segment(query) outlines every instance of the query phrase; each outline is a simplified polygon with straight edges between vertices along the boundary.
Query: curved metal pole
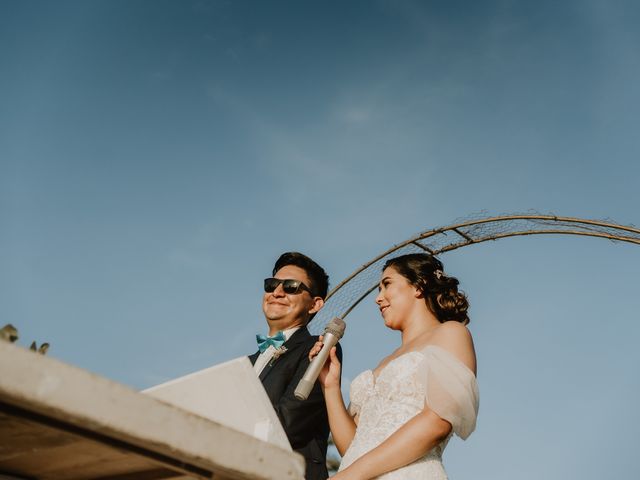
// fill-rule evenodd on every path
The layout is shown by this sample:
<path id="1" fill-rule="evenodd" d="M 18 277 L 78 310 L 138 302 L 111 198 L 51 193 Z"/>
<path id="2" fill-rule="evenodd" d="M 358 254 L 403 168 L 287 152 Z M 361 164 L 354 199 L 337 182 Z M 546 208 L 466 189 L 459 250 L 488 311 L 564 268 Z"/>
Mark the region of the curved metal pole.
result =
<path id="1" fill-rule="evenodd" d="M 534 230 L 517 233 L 497 234 L 491 238 L 475 239 L 460 231 L 460 228 L 489 223 L 506 222 L 516 220 L 540 220 L 560 223 L 564 222 L 569 223 L 587 225 L 624 231 L 640 235 L 640 229 L 630 226 L 625 226 L 612 223 L 573 217 L 564 217 L 552 215 L 503 215 L 505 216 L 492 217 L 464 222 L 444 227 L 432 229 L 421 233 L 403 242 L 392 247 L 363 265 L 331 290 L 325 300 L 329 300 L 334 294 L 355 277 L 370 266 L 391 253 L 410 244 L 413 244 L 431 254 L 441 253 L 475 243 L 479 243 L 488 240 L 520 235 L 549 233 L 585 235 L 640 244 L 639 240 L 629 236 L 604 235 L 599 232 L 589 235 L 585 232 L 559 230 L 554 232 L 547 230 Z M 438 234 L 444 234 L 451 231 L 467 239 L 467 242 L 463 242 L 452 248 L 445 248 L 434 251 L 417 242 Z"/>
<path id="2" fill-rule="evenodd" d="M 640 245 L 640 230 L 634 226 L 627 226 L 615 224 L 608 221 L 602 221 L 552 215 L 533 215 L 513 214 L 466 221 L 444 227 L 428 230 L 392 247 L 363 265 L 332 289 L 327 297 L 327 301 L 352 280 L 372 266 L 392 253 L 408 246 L 412 246 L 434 255 L 444 253 L 470 245 L 503 238 L 532 235 L 553 234 L 560 234 L 594 237 Z M 463 241 L 452 242 L 435 248 L 431 245 L 426 245 L 420 242 L 433 237 L 437 243 L 438 235 L 446 236 L 450 232 Z M 493 224 L 516 225 L 523 228 L 506 232 L 492 233 L 489 226 L 485 231 L 471 228 L 475 226 Z M 356 299 L 352 301 L 340 317 L 344 318 L 377 287 L 376 283 L 361 293 Z M 526 222 L 532 223 L 539 228 L 526 228 Z M 567 228 L 557 228 L 563 226 Z"/>
<path id="3" fill-rule="evenodd" d="M 555 231 L 522 231 L 496 235 L 495 237 L 482 239 L 477 241 L 454 244 L 441 249 L 433 254 L 443 253 L 473 244 L 515 236 L 520 236 L 542 234 L 562 234 L 586 236 L 609 239 L 615 241 L 623 241 L 640 245 L 640 240 L 629 238 L 625 239 L 601 233 L 590 233 L 575 231 L 565 231 L 561 230 Z M 354 301 L 340 317 L 343 319 L 362 301 L 377 288 L 377 284 L 375 284 L 365 291 L 358 299 Z"/>

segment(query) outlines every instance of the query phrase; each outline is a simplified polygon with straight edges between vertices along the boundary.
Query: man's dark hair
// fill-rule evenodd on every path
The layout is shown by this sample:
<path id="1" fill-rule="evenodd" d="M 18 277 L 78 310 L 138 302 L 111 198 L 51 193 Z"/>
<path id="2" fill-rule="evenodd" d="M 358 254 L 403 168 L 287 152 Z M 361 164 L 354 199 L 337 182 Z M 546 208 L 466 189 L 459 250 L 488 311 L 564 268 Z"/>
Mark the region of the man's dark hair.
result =
<path id="1" fill-rule="evenodd" d="M 329 278 L 324 269 L 310 258 L 303 254 L 298 252 L 286 252 L 279 257 L 274 266 L 272 274 L 274 275 L 282 268 L 288 265 L 292 265 L 300 268 L 305 271 L 311 282 L 310 288 L 313 296 L 318 296 L 324 299 L 327 295 L 328 289 Z"/>

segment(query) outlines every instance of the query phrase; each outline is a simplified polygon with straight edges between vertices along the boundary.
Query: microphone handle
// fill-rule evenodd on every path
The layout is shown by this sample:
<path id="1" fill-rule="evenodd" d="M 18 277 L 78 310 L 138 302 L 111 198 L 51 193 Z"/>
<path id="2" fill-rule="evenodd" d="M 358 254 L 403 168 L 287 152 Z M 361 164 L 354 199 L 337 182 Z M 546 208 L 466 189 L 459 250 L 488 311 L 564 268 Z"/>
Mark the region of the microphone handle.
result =
<path id="1" fill-rule="evenodd" d="M 326 362 L 331 349 L 338 343 L 339 338 L 331 333 L 325 333 L 323 339 L 323 346 L 321 350 L 312 360 L 301 380 L 299 382 L 293 395 L 299 400 L 306 400 L 308 397 L 317 379 L 319 374 Z"/>

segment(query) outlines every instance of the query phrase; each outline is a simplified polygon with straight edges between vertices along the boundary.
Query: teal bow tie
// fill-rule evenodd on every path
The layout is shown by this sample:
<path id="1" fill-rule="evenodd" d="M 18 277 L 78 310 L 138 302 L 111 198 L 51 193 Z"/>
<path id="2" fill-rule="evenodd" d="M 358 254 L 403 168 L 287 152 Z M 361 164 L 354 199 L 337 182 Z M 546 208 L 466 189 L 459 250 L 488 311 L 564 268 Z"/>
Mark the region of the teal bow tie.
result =
<path id="1" fill-rule="evenodd" d="M 281 346 L 286 342 L 286 338 L 283 332 L 279 331 L 276 335 L 272 336 L 268 336 L 257 334 L 256 337 L 257 342 L 260 353 L 264 353 L 271 344 L 275 349 Z"/>

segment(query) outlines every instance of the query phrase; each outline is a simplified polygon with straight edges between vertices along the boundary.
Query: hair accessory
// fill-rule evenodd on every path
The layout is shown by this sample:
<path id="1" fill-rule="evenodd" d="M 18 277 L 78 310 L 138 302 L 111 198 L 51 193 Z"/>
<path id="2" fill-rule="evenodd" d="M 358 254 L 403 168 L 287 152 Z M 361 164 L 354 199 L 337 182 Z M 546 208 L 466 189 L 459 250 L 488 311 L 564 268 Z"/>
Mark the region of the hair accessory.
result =
<path id="1" fill-rule="evenodd" d="M 442 278 L 444 275 L 443 271 L 439 269 L 438 269 L 434 271 L 434 274 L 435 276 L 438 280 Z"/>

